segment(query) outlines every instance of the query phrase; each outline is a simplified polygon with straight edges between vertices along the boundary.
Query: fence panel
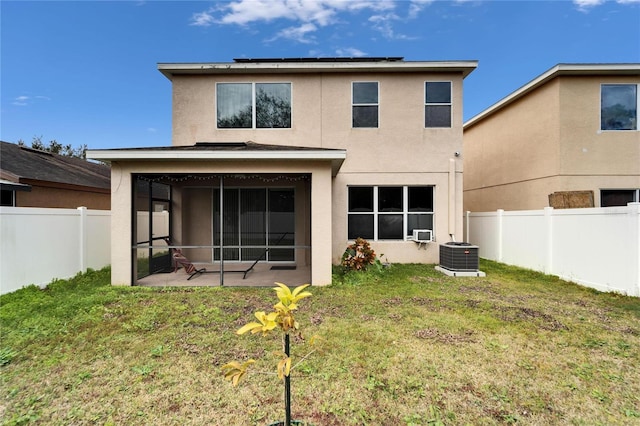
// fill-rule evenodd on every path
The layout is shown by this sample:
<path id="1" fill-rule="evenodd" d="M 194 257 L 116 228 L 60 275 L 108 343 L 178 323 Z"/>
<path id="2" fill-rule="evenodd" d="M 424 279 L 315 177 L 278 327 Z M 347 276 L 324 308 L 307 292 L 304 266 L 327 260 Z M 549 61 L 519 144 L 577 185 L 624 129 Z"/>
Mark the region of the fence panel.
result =
<path id="1" fill-rule="evenodd" d="M 640 203 L 630 203 L 627 207 L 571 209 L 556 209 L 548 208 L 539 211 L 497 212 L 467 213 L 467 240 L 480 248 L 479 252 L 481 257 L 547 273 L 602 291 L 613 291 L 640 297 Z"/>
<path id="2" fill-rule="evenodd" d="M 56 278 L 62 279 L 71 277 L 89 267 L 96 269 L 102 268 L 110 263 L 110 211 L 88 211 L 84 208 L 76 209 L 6 207 L 0 207 L 0 294 L 7 293 L 31 284 L 44 286 Z"/>
<path id="3" fill-rule="evenodd" d="M 633 276 L 633 264 L 638 265 L 638 257 L 633 258 L 634 246 L 632 239 L 634 233 L 628 222 L 629 217 L 628 208 L 608 208 L 604 215 L 601 209 L 583 209 L 557 210 L 554 215 L 553 270 L 554 274 L 580 284 L 603 291 L 615 291 L 639 296 L 637 282 L 635 294 L 632 292 Z"/>
<path id="4" fill-rule="evenodd" d="M 547 246 L 547 237 L 545 227 L 545 218 L 544 211 L 513 211 L 511 212 L 504 212 L 502 220 L 503 226 L 502 233 L 503 237 L 502 256 L 502 262 L 514 265 L 519 265 L 526 268 L 541 271 L 545 271 L 545 266 Z"/>

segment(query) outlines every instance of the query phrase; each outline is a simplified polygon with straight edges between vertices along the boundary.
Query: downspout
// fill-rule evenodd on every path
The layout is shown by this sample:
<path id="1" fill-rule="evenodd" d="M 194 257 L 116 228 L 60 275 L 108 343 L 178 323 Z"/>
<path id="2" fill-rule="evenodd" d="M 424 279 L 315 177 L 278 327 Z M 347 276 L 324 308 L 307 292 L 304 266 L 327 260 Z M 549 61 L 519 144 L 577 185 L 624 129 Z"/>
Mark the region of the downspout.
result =
<path id="1" fill-rule="evenodd" d="M 223 214 L 224 208 L 224 200 L 223 191 L 224 193 L 223 175 L 220 175 L 219 186 L 219 201 L 220 209 L 219 213 L 220 217 L 219 223 L 220 229 L 219 237 L 220 243 L 220 286 L 223 287 L 224 285 L 224 245 L 223 238 L 224 234 L 223 230 L 224 222 Z"/>
<path id="2" fill-rule="evenodd" d="M 449 191 L 448 196 L 448 210 L 449 214 L 448 219 L 448 232 L 452 242 L 456 241 L 455 235 L 456 215 L 456 187 L 455 182 L 456 178 L 455 173 L 455 159 L 451 158 L 449 160 L 449 182 L 448 187 Z"/>

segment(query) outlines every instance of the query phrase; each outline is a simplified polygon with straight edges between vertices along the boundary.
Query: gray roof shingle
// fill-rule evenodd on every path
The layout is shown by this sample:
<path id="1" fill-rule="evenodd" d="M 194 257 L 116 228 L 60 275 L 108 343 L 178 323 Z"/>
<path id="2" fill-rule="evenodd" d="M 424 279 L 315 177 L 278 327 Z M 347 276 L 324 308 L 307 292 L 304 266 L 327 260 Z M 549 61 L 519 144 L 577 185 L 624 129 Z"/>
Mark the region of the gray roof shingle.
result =
<path id="1" fill-rule="evenodd" d="M 7 142 L 0 141 L 0 172 L 5 179 L 20 183 L 24 182 L 25 179 L 106 189 L 110 189 L 110 167 L 103 164 L 94 163 L 81 159 L 54 154 Z"/>

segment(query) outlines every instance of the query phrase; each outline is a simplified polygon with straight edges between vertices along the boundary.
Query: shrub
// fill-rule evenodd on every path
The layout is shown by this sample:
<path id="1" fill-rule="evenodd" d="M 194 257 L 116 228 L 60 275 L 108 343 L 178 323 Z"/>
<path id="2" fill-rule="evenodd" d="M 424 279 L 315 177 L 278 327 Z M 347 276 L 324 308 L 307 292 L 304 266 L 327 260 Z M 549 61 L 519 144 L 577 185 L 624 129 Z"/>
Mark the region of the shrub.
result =
<path id="1" fill-rule="evenodd" d="M 366 271 L 371 265 L 375 265 L 379 270 L 383 266 L 377 257 L 374 250 L 370 246 L 369 242 L 362 238 L 357 238 L 354 243 L 348 246 L 342 256 L 341 265 L 345 272 L 354 271 Z"/>

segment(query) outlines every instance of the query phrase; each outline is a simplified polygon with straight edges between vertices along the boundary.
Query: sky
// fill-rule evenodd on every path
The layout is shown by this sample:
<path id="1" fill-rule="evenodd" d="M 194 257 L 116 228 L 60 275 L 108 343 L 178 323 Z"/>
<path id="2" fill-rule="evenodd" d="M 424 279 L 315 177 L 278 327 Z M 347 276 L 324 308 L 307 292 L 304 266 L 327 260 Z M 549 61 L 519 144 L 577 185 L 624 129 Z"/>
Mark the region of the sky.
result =
<path id="1" fill-rule="evenodd" d="M 86 144 L 90 149 L 171 146 L 171 82 L 156 69 L 159 62 L 232 62 L 234 58 L 339 57 L 400 56 L 409 61 L 477 60 L 480 66 L 464 80 L 464 117 L 466 121 L 559 63 L 640 63 L 640 0 L 572 0 L 538 1 L 461 0 L 453 1 L 413 0 L 252 0 L 206 1 L 0 1 L 0 139 L 9 142 L 25 141 L 29 146 L 34 136 L 46 143 L 53 140 L 76 147 Z"/>

